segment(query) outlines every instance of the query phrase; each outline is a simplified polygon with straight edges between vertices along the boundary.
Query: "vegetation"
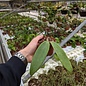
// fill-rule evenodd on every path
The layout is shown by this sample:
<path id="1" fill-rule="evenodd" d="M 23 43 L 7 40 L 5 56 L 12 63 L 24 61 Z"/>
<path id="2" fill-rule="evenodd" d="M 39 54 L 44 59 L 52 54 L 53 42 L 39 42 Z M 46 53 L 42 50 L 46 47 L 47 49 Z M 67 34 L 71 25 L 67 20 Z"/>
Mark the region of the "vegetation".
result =
<path id="1" fill-rule="evenodd" d="M 49 70 L 47 74 L 43 74 L 39 75 L 38 79 L 34 78 L 33 78 L 28 82 L 28 86 L 33 86 L 31 85 L 40 86 L 85 86 L 86 84 L 86 75 L 85 70 L 86 72 L 86 68 L 85 65 L 86 67 L 86 62 L 81 62 L 77 63 L 77 62 L 71 59 L 72 60 L 70 60 L 73 67 L 73 71 L 74 72 L 70 73 L 67 71 L 66 71 L 64 67 L 60 66 L 55 67 L 55 70 L 51 69 Z"/>
<path id="2" fill-rule="evenodd" d="M 50 69 L 47 74 L 43 74 L 39 76 L 39 79 L 31 79 L 28 84 L 29 86 L 33 86 L 33 84 L 36 86 L 75 86 L 86 86 L 86 73 L 85 75 L 86 67 L 85 69 L 86 63 L 84 62 L 79 62 L 78 64 L 73 60 L 72 59 L 70 64 L 70 62 L 62 49 L 59 45 L 59 43 L 67 37 L 72 31 L 76 29 L 76 27 L 80 25 L 86 18 L 80 18 L 76 17 L 76 18 L 72 15 L 80 13 L 82 7 L 85 8 L 86 3 L 78 3 L 80 2 L 74 3 L 70 3 L 68 6 L 66 2 L 53 2 L 55 3 L 47 2 L 41 2 L 39 3 L 30 3 L 24 8 L 28 8 L 30 10 L 35 10 L 39 13 L 38 20 L 35 20 L 29 17 L 21 16 L 16 13 L 9 15 L 2 19 L 0 19 L 0 29 L 4 31 L 3 34 L 4 35 L 8 34 L 10 37 L 11 38 L 7 40 L 8 46 L 10 48 L 11 52 L 11 54 L 13 54 L 23 48 L 36 36 L 40 34 L 44 34 L 44 39 L 39 41 L 40 45 L 37 50 L 35 54 L 31 65 L 30 74 L 33 75 L 42 65 L 44 61 L 46 56 L 52 55 L 53 51 L 55 51 L 58 58 L 56 58 L 57 60 L 59 59 L 63 65 L 63 67 L 61 66 L 57 66 L 55 70 Z M 81 35 L 82 33 L 84 37 L 79 36 L 76 34 L 62 47 L 71 46 L 75 48 L 77 45 L 82 46 L 86 49 L 86 33 L 83 32 L 86 32 L 86 26 L 84 26 L 81 31 Z M 1 14 L 0 12 L 0 17 L 4 15 L 5 13 L 6 12 L 2 12 Z M 34 58 L 39 57 L 39 61 L 36 59 Z M 45 13 L 42 16 L 41 11 Z M 44 57 L 40 59 L 40 55 Z M 63 14 L 62 11 L 65 12 L 67 13 Z M 36 67 L 33 65 L 37 65 Z M 39 55 L 37 54 L 42 53 Z M 65 62 L 66 60 L 67 62 L 67 63 Z M 52 50 L 51 52 L 49 51 Z M 69 73 L 70 72 L 71 72 L 73 73 Z M 21 1 L 23 0 L 19 0 Z M 44 48 L 44 52 L 43 50 Z M 72 67 L 71 65 L 72 63 Z M 72 68 L 73 65 L 73 69 Z M 73 72 L 71 71 L 73 70 Z"/>
<path id="3" fill-rule="evenodd" d="M 31 63 L 30 72 L 31 76 L 32 75 L 42 66 L 45 59 L 47 55 L 52 55 L 53 53 L 54 50 L 55 52 L 57 57 L 59 57 L 55 59 L 59 60 L 57 59 L 60 58 L 59 59 L 64 67 L 71 73 L 73 70 L 70 62 L 64 51 L 62 49 L 58 43 L 54 42 L 51 38 L 48 37 L 43 39 L 44 42 L 41 43 L 35 53 L 33 57 L 33 59 Z M 42 57 L 42 58 L 39 57 L 43 56 Z"/>

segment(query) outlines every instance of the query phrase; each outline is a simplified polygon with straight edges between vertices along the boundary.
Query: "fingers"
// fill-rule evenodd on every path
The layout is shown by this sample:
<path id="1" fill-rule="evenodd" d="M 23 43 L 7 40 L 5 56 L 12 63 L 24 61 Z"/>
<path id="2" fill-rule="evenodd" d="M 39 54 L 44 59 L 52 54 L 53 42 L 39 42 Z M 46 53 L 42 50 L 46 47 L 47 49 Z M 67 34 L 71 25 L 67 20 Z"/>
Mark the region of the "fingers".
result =
<path id="1" fill-rule="evenodd" d="M 33 39 L 35 40 L 33 41 L 37 42 L 42 39 L 43 39 L 44 36 L 43 35 L 39 35 Z"/>
<path id="2" fill-rule="evenodd" d="M 39 40 L 43 38 L 43 35 L 38 35 L 36 38 Z"/>

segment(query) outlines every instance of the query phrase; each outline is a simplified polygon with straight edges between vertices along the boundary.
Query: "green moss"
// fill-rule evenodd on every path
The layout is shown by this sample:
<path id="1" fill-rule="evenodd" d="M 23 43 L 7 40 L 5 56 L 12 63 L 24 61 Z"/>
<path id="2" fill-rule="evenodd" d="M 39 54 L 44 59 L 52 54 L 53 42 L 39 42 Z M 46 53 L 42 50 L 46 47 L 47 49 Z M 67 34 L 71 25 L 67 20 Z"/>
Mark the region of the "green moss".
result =
<path id="1" fill-rule="evenodd" d="M 75 70 L 71 73 L 70 73 L 63 68 L 65 67 L 59 66 L 58 66 L 54 69 L 56 70 L 50 69 L 47 74 L 43 74 L 39 75 L 38 81 L 42 82 L 41 83 L 41 86 L 85 86 L 86 84 L 86 63 L 84 62 L 79 62 L 77 65 L 77 62 L 73 60 L 70 60 L 74 69 Z"/>

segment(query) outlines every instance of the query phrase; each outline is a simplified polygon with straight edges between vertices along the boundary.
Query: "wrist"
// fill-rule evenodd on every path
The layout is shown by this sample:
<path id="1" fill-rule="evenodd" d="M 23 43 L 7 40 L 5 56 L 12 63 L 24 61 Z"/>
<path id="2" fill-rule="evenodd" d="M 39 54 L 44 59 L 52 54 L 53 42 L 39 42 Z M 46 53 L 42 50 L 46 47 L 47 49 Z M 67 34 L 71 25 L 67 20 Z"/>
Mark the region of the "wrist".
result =
<path id="1" fill-rule="evenodd" d="M 23 56 L 25 55 L 23 55 L 19 52 L 17 52 L 14 56 L 18 57 L 25 65 L 26 67 L 28 63 L 26 58 Z"/>
<path id="2" fill-rule="evenodd" d="M 32 62 L 30 60 L 30 56 L 28 52 L 26 51 L 28 50 L 23 49 L 19 51 L 27 60 L 28 62 Z"/>
<path id="3" fill-rule="evenodd" d="M 26 50 L 23 49 L 19 51 L 23 56 L 27 59 L 28 54 Z"/>

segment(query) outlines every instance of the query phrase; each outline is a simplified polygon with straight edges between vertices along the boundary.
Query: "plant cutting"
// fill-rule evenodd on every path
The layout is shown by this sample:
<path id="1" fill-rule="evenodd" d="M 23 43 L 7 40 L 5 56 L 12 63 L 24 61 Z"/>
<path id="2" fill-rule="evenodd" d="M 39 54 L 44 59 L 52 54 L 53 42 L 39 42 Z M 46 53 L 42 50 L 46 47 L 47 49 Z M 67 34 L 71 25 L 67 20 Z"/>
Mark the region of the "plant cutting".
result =
<path id="1" fill-rule="evenodd" d="M 39 47 L 37 49 L 33 57 L 33 58 L 30 69 L 30 73 L 31 77 L 35 72 L 37 72 L 38 69 L 42 66 L 45 59 L 46 59 L 46 55 L 47 56 L 53 54 L 53 52 L 51 52 L 51 54 L 49 54 L 50 52 L 50 49 L 54 49 L 52 50 L 55 51 L 56 54 L 58 58 L 56 58 L 56 59 L 60 58 L 59 59 L 65 68 L 70 72 L 74 71 L 73 70 L 72 66 L 64 51 L 62 49 L 59 44 L 54 41 L 51 41 L 54 39 L 50 37 L 45 37 L 45 35 L 43 39 L 39 41 L 40 43 Z"/>
<path id="2" fill-rule="evenodd" d="M 71 2 L 69 6 L 72 13 L 73 14 L 78 14 L 79 10 L 79 7 L 77 2 L 73 2 L 72 4 Z"/>
<path id="3" fill-rule="evenodd" d="M 66 13 L 67 15 L 69 11 L 69 7 L 66 5 L 62 7 L 61 12 L 61 13 L 65 15 Z"/>
<path id="4" fill-rule="evenodd" d="M 57 13 L 57 9 L 54 8 L 54 6 L 49 6 L 51 7 L 45 7 L 43 11 L 48 15 L 44 16 L 46 17 L 46 21 L 47 19 L 49 23 L 52 24 L 54 24 L 52 23 L 56 20 L 55 19 Z"/>
<path id="5" fill-rule="evenodd" d="M 79 8 L 80 14 L 81 17 L 86 17 L 86 3 L 84 2 L 85 3 L 81 2 L 80 5 L 80 10 Z"/>
<path id="6" fill-rule="evenodd" d="M 73 19 L 72 20 L 70 23 L 71 30 L 75 30 L 77 26 L 79 26 L 81 24 L 82 20 L 75 18 Z"/>

